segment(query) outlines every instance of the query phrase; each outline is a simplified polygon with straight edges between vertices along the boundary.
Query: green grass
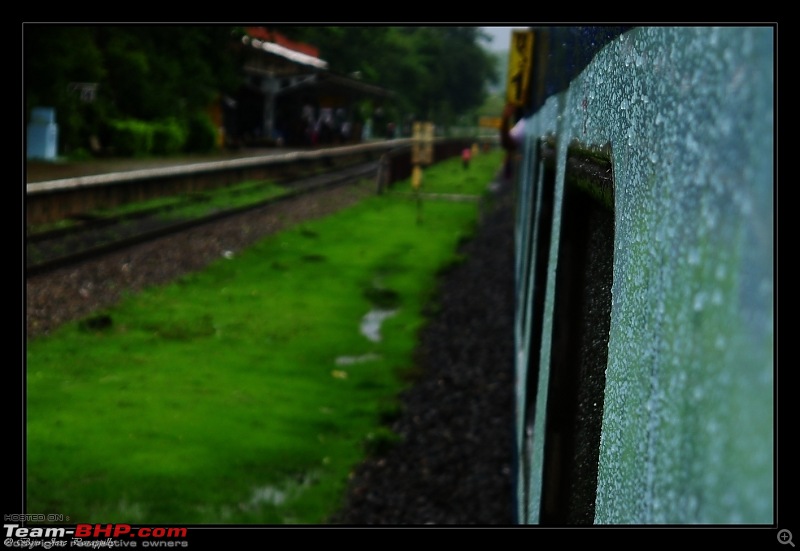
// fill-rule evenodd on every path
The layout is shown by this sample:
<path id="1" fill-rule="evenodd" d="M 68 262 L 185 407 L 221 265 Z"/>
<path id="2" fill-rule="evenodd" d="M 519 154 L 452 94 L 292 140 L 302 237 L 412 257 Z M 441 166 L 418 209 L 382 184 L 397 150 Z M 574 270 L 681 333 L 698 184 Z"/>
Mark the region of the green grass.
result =
<path id="1" fill-rule="evenodd" d="M 492 170 L 496 169 L 497 165 L 502 162 L 502 156 L 498 150 L 494 150 L 487 153 L 481 152 L 472 158 L 469 168 L 464 169 L 460 159 L 451 159 L 446 162 L 423 168 L 422 182 L 420 191 L 424 193 L 439 194 L 455 194 L 478 195 L 484 193 L 487 182 L 487 169 Z M 413 190 L 409 182 L 401 182 L 392 186 L 392 191 L 399 192 L 408 192 Z"/>
<path id="2" fill-rule="evenodd" d="M 112 309 L 65 326 L 49 336 L 27 342 L 27 510 L 58 512 L 70 517 L 70 523 L 321 524 L 341 503 L 350 470 L 368 454 L 383 451 L 397 440 L 382 422 L 398 414 L 397 395 L 415 371 L 412 358 L 419 330 L 424 325 L 423 306 L 433 299 L 437 271 L 457 258 L 457 243 L 473 232 L 477 211 L 476 203 L 426 202 L 423 222 L 417 222 L 416 204 L 388 195 L 370 197 L 354 207 L 267 238 L 232 259 L 223 259 L 205 270 L 131 296 Z M 500 166 L 499 152 L 473 160 L 471 192 L 481 194 Z M 456 158 L 425 169 L 441 189 L 462 187 L 464 172 Z M 377 306 L 397 308 L 382 324 L 380 342 L 369 341 L 358 329 L 364 315 Z M 341 362 L 342 357 L 362 359 L 351 363 Z"/>

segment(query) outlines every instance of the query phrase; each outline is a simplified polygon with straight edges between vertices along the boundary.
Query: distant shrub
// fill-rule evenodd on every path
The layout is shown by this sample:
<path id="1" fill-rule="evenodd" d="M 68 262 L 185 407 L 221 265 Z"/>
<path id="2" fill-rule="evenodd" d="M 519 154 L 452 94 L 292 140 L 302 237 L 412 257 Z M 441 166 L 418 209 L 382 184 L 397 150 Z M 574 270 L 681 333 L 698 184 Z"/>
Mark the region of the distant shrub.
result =
<path id="1" fill-rule="evenodd" d="M 152 152 L 157 155 L 171 155 L 181 152 L 186 144 L 187 136 L 187 128 L 174 119 L 165 120 L 153 123 L 153 135 Z"/>
<path id="2" fill-rule="evenodd" d="M 80 147 L 75 149 L 68 153 L 67 158 L 71 161 L 84 161 L 92 159 L 92 154 L 85 148 Z"/>
<path id="3" fill-rule="evenodd" d="M 116 155 L 123 156 L 134 156 L 138 157 L 147 155 L 152 151 L 153 145 L 153 124 L 142 121 L 133 119 L 127 119 L 123 120 L 114 120 L 109 123 L 110 145 Z"/>
<path id="4" fill-rule="evenodd" d="M 185 148 L 186 152 L 193 153 L 203 153 L 211 151 L 217 147 L 217 128 L 209 117 L 204 114 L 197 114 L 189 119 L 188 124 L 188 133 Z"/>

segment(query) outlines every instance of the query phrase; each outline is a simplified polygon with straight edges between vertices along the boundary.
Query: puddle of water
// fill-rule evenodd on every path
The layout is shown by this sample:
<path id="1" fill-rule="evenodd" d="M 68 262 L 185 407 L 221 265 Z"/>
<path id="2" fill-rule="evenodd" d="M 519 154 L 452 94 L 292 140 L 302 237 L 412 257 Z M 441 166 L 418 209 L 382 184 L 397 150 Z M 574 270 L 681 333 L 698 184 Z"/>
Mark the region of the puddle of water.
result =
<path id="1" fill-rule="evenodd" d="M 307 473 L 297 480 L 288 480 L 279 486 L 266 486 L 254 488 L 249 502 L 240 504 L 241 509 L 253 510 L 263 504 L 269 504 L 275 506 L 283 505 L 287 500 L 295 498 L 319 478 L 317 473 Z"/>
<path id="2" fill-rule="evenodd" d="M 363 363 L 378 360 L 381 356 L 377 354 L 372 353 L 368 353 L 358 356 L 340 356 L 336 358 L 335 362 L 337 366 L 351 365 Z"/>
<path id="3" fill-rule="evenodd" d="M 255 489 L 250 501 L 251 508 L 263 503 L 274 505 L 280 505 L 284 503 L 287 497 L 287 492 L 278 488 L 270 487 L 264 487 Z"/>
<path id="4" fill-rule="evenodd" d="M 398 310 L 373 309 L 362 318 L 360 329 L 361 333 L 368 339 L 373 342 L 378 342 L 381 340 L 380 329 L 383 322 L 388 318 L 394 316 Z"/>
<path id="5" fill-rule="evenodd" d="M 360 333 L 372 342 L 380 342 L 382 338 L 381 335 L 381 327 L 384 321 L 397 313 L 399 309 L 394 309 L 375 307 L 364 315 L 360 323 Z M 338 356 L 335 360 L 336 366 L 347 366 L 369 362 L 381 359 L 380 355 L 373 353 L 367 353 L 359 355 Z"/>

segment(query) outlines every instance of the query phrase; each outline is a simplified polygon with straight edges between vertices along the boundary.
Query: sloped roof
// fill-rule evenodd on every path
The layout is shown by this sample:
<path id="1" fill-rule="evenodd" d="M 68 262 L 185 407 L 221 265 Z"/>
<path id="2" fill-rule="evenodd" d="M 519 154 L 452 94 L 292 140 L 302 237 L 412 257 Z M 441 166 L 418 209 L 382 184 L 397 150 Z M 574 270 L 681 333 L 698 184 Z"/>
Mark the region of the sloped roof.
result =
<path id="1" fill-rule="evenodd" d="M 328 72 L 319 72 L 311 79 L 299 85 L 298 88 L 308 87 L 312 87 L 320 91 L 334 93 L 345 93 L 351 96 L 358 97 L 383 97 L 388 98 L 394 96 L 393 92 L 384 88 L 366 83 L 356 79 L 347 76 L 339 75 Z"/>
<path id="2" fill-rule="evenodd" d="M 269 30 L 262 27 L 246 27 L 242 39 L 242 43 L 256 49 L 287 60 L 293 63 L 321 69 L 327 69 L 328 63 L 318 57 L 318 49 L 314 46 L 290 40 L 278 32 Z"/>
<path id="3" fill-rule="evenodd" d="M 363 82 L 356 78 L 332 73 L 328 69 L 328 63 L 319 58 L 319 49 L 312 45 L 290 40 L 278 32 L 261 27 L 246 27 L 242 42 L 243 46 L 249 46 L 254 54 L 245 64 L 244 68 L 247 73 L 281 78 L 288 76 L 304 75 L 307 77 L 281 92 L 291 94 L 296 90 L 313 89 L 320 92 L 336 94 L 345 94 L 352 97 L 390 97 L 394 95 L 392 91 Z"/>

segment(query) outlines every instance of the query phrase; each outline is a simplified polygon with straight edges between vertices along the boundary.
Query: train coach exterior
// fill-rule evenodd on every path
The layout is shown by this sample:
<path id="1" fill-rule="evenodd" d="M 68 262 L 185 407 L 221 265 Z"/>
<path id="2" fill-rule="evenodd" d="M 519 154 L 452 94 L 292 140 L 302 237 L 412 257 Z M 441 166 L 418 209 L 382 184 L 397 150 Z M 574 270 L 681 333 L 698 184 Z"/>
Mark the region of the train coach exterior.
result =
<path id="1" fill-rule="evenodd" d="M 757 25 L 732 27 L 534 28 L 534 56 L 526 140 L 518 168 L 516 371 L 517 514 L 521 524 L 773 524 L 775 509 L 774 238 L 774 28 Z"/>

